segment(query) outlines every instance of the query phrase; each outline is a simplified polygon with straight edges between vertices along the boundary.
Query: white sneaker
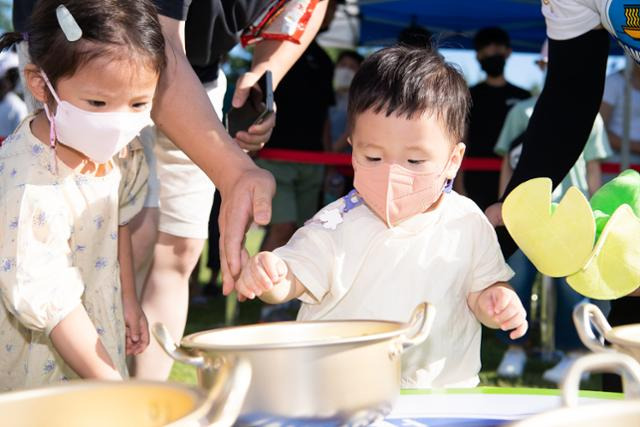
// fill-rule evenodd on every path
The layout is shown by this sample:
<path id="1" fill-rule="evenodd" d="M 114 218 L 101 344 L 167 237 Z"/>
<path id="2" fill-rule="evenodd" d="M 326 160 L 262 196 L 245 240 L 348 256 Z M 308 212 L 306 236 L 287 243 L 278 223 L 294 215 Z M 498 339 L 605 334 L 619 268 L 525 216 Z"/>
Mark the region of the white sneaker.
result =
<path id="1" fill-rule="evenodd" d="M 553 367 L 545 371 L 542 378 L 547 381 L 558 384 L 563 380 L 568 370 L 573 363 L 580 355 L 578 354 L 573 354 L 569 354 L 563 355 L 559 363 L 558 363 Z M 581 380 L 584 381 L 589 379 L 590 374 L 586 372 L 582 375 Z"/>
<path id="2" fill-rule="evenodd" d="M 520 348 L 513 348 L 506 351 L 497 370 L 497 375 L 501 377 L 510 378 L 516 378 L 521 376 L 523 372 L 527 357 L 525 352 Z"/>

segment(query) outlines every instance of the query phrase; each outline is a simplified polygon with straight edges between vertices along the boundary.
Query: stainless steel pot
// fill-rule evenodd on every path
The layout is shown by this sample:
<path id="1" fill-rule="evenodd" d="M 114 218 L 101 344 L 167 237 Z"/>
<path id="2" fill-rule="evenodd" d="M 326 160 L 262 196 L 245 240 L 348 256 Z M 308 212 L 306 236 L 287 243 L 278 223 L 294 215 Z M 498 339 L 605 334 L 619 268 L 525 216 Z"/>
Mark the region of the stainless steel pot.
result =
<path id="1" fill-rule="evenodd" d="M 604 352 L 619 351 L 627 354 L 634 358 L 640 363 L 640 324 L 633 324 L 622 326 L 612 328 L 598 307 L 593 304 L 587 303 L 582 303 L 575 308 L 573 314 L 573 319 L 579 336 L 586 347 L 595 352 Z M 611 343 L 611 346 L 606 346 L 602 339 L 602 337 Z M 601 337 L 596 337 L 593 331 L 594 327 Z"/>
<path id="2" fill-rule="evenodd" d="M 218 364 L 209 392 L 179 384 L 144 381 L 74 381 L 66 384 L 0 394 L 0 426 L 46 427 L 145 427 L 168 426 L 179 427 L 204 426 L 227 427 L 233 425 L 237 418 L 250 383 L 251 371 L 250 364 L 245 360 L 228 358 L 228 362 Z"/>
<path id="3" fill-rule="evenodd" d="M 640 427 L 640 365 L 631 357 L 621 353 L 607 352 L 586 355 L 576 360 L 569 370 L 562 385 L 562 396 L 564 408 L 543 413 L 515 423 L 511 427 L 567 427 L 571 426 L 592 427 L 614 426 L 619 427 Z M 578 406 L 579 383 L 583 373 L 592 371 L 616 372 L 629 380 L 625 384 L 625 396 L 628 400 Z"/>
<path id="4" fill-rule="evenodd" d="M 434 319 L 435 309 L 427 303 L 422 303 L 414 311 L 409 323 L 358 320 L 306 322 L 285 322 L 226 328 L 197 333 L 184 338 L 180 347 L 176 347 L 165 328 L 157 323 L 152 329 L 156 337 L 167 353 L 174 359 L 197 367 L 200 386 L 207 388 L 213 378 L 209 367 L 220 358 L 239 356 L 251 361 L 253 379 L 242 410 L 240 423 L 250 423 L 257 418 L 321 420 L 343 425 L 358 425 L 367 424 L 387 414 L 391 409 L 399 393 L 401 372 L 401 355 L 405 349 L 423 342 L 427 338 Z"/>

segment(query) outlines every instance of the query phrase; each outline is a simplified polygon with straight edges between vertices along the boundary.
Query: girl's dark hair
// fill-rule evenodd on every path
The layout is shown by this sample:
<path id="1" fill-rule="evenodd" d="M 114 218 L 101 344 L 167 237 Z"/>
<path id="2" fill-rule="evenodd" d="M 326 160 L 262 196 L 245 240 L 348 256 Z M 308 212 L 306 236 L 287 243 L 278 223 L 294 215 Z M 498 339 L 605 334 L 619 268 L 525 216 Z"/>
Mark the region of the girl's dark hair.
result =
<path id="1" fill-rule="evenodd" d="M 461 73 L 452 65 L 448 63 L 434 50 L 425 48 L 414 48 L 403 45 L 399 45 L 377 51 L 365 60 L 356 74 L 350 86 L 348 108 L 348 121 L 352 131 L 356 116 L 370 110 L 377 114 L 382 113 L 389 116 L 393 114 L 411 119 L 425 114 L 434 116 L 441 122 L 450 136 L 456 143 L 461 141 L 465 132 L 467 117 L 470 105 L 470 97 L 468 87 Z"/>
<path id="2" fill-rule="evenodd" d="M 30 61 L 43 70 L 54 85 L 62 77 L 72 76 L 80 66 L 98 57 L 105 55 L 123 55 L 115 50 L 123 47 L 129 50 L 131 59 L 135 61 L 143 60 L 145 64 L 159 73 L 164 69 L 166 61 L 164 47 L 164 40 L 155 7 L 150 0 L 39 0 L 32 13 L 28 33 L 7 33 L 0 37 L 0 50 L 6 49 L 14 43 L 28 39 Z M 67 8 L 82 31 L 82 38 L 73 42 L 68 41 L 57 20 L 56 8 L 62 4 Z"/>

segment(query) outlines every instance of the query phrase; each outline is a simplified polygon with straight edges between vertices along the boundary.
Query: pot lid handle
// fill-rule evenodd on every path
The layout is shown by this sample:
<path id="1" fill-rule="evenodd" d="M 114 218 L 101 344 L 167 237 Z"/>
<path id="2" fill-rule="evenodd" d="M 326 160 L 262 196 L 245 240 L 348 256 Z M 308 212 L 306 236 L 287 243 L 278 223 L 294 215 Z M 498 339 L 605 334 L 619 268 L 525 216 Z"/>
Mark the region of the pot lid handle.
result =
<path id="1" fill-rule="evenodd" d="M 583 373 L 595 371 L 602 372 L 612 372 L 620 374 L 623 380 L 623 387 L 625 398 L 640 398 L 640 364 L 633 358 L 625 354 L 614 352 L 607 352 L 605 353 L 594 353 L 583 356 L 577 359 L 570 367 L 562 383 L 562 396 L 563 404 L 568 407 L 572 407 L 577 406 L 578 402 L 580 381 Z"/>
<path id="2" fill-rule="evenodd" d="M 573 320 L 580 338 L 584 345 L 592 351 L 597 352 L 614 351 L 604 345 L 605 334 L 612 329 L 604 315 L 596 305 L 589 303 L 581 303 L 574 308 L 573 315 Z M 593 328 L 601 335 L 597 338 L 594 333 Z"/>

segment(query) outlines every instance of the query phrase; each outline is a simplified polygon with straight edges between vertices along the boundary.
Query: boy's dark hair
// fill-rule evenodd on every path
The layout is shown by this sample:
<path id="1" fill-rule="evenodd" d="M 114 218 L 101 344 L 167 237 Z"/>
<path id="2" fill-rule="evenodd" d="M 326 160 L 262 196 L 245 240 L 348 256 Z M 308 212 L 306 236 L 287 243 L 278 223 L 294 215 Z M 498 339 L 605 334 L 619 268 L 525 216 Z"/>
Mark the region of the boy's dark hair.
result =
<path id="1" fill-rule="evenodd" d="M 125 47 L 129 51 L 127 57 L 134 61 L 143 61 L 148 66 L 160 73 L 166 66 L 165 45 L 155 6 L 148 0 L 39 0 L 36 5 L 31 16 L 28 34 L 23 34 L 14 32 L 4 34 L 0 39 L 0 49 L 6 49 L 14 43 L 28 39 L 30 61 L 43 70 L 54 85 L 60 78 L 73 75 L 80 66 L 102 55 L 115 55 L 115 48 Z M 73 42 L 68 41 L 59 24 L 56 15 L 56 8 L 62 4 L 67 8 L 82 31 L 82 38 Z"/>
<path id="2" fill-rule="evenodd" d="M 452 65 L 445 62 L 442 56 L 430 50 L 399 45 L 379 50 L 366 59 L 353 79 L 349 93 L 348 115 L 349 125 L 352 130 L 357 115 L 369 110 L 378 113 L 384 112 L 387 117 L 393 114 L 411 119 L 424 114 L 433 115 L 440 121 L 454 141 L 461 141 L 464 135 L 469 107 L 469 93 L 467 85 L 461 73 Z"/>
<path id="3" fill-rule="evenodd" d="M 510 38 L 507 32 L 501 28 L 497 27 L 488 27 L 479 30 L 475 35 L 473 41 L 475 50 L 478 51 L 485 47 L 493 44 L 498 45 L 504 46 L 508 48 L 510 47 Z"/>
<path id="4" fill-rule="evenodd" d="M 342 50 L 339 54 L 336 60 L 336 64 L 337 63 L 344 58 L 350 58 L 357 62 L 360 66 L 364 60 L 364 57 L 357 52 L 353 50 Z"/>

